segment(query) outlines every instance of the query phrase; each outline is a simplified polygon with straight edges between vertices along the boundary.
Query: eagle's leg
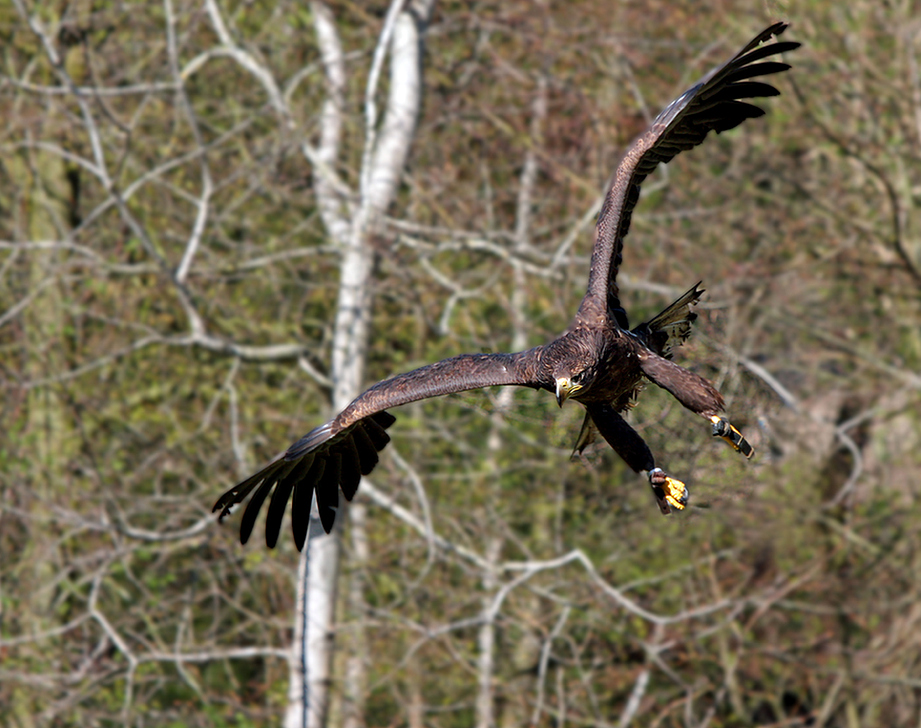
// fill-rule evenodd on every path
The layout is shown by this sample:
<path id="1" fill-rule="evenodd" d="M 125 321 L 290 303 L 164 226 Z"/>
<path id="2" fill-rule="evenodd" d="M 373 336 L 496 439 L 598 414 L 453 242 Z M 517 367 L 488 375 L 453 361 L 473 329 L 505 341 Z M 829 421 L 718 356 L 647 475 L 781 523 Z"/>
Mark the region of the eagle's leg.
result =
<path id="1" fill-rule="evenodd" d="M 607 404 L 591 403 L 585 405 L 590 417 L 598 431 L 621 458 L 636 472 L 643 472 L 647 477 L 662 514 L 668 515 L 674 510 L 684 510 L 687 504 L 689 493 L 684 483 L 667 475 L 662 469 L 656 466 L 654 458 L 649 448 L 638 433 L 623 419 L 613 406 Z M 587 421 L 583 426 L 583 432 L 586 428 Z"/>
<path id="2" fill-rule="evenodd" d="M 754 450 L 752 446 L 738 429 L 737 429 L 726 419 L 717 415 L 713 415 L 709 418 L 712 424 L 712 436 L 719 437 L 728 443 L 734 450 L 743 454 L 746 458 L 750 458 L 753 454 Z"/>
<path id="3" fill-rule="evenodd" d="M 739 431 L 729 421 L 717 414 L 723 410 L 724 406 L 723 398 L 713 385 L 702 377 L 650 351 L 644 351 L 640 358 L 640 365 L 645 376 L 658 386 L 667 390 L 680 401 L 683 406 L 707 419 L 712 425 L 712 435 L 723 439 L 738 452 L 749 458 L 755 450 Z"/>

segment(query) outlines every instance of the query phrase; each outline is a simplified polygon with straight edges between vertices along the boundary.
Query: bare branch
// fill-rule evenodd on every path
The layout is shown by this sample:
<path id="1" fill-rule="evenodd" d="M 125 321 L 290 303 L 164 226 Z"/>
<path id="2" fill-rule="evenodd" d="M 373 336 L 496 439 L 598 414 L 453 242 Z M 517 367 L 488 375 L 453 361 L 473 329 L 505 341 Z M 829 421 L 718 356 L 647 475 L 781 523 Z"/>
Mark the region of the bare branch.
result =
<path id="1" fill-rule="evenodd" d="M 538 725 L 543 708 L 546 674 L 553 643 L 562 631 L 569 617 L 571 610 L 571 606 L 564 606 L 554 626 L 542 644 L 538 666 L 537 687 L 537 695 L 531 719 L 531 725 Z"/>
<path id="2" fill-rule="evenodd" d="M 199 160 L 202 187 L 201 194 L 196 206 L 198 210 L 192 230 L 180 263 L 175 272 L 175 280 L 180 284 L 184 284 L 199 246 L 208 217 L 209 203 L 213 190 L 213 184 L 206 156 L 201 153 Z M 164 0 L 166 23 L 167 48 L 170 70 L 177 83 L 177 95 L 192 131 L 198 149 L 203 149 L 205 145 L 193 110 L 184 89 L 179 63 L 175 32 L 175 20 L 171 0 Z"/>

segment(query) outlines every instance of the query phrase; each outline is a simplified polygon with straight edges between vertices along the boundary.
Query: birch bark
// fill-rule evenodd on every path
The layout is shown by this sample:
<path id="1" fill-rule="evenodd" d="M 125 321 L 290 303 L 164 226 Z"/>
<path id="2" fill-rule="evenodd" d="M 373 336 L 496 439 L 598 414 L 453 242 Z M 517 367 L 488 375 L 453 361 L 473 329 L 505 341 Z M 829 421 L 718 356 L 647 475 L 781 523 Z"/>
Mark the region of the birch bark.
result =
<path id="1" fill-rule="evenodd" d="M 330 94 L 323 111 L 323 130 L 314 173 L 319 207 L 329 234 L 341 247 L 340 279 L 332 348 L 332 408 L 338 412 L 362 391 L 371 307 L 372 252 L 369 243 L 382 215 L 394 200 L 411 145 L 421 104 L 422 37 L 435 0 L 394 0 L 387 15 L 373 59 L 365 97 L 366 135 L 357 205 L 343 198 L 332 181 L 339 145 L 345 73 L 342 50 L 330 12 L 322 2 L 311 3 Z M 313 517 L 310 534 L 300 565 L 296 624 L 298 628 L 292 656 L 286 728 L 303 727 L 318 728 L 327 724 L 328 717 L 336 593 L 342 544 L 341 531 L 344 520 L 341 511 L 334 532 L 325 536 Z M 346 691 L 352 704 L 346 712 L 352 725 L 360 723 L 364 660 L 360 654 L 348 663 Z M 389 66 L 389 87 L 382 120 L 378 125 L 377 100 L 378 82 L 385 63 Z M 364 521 L 361 517 L 354 519 L 353 529 Z M 360 542 L 364 534 L 353 534 Z"/>

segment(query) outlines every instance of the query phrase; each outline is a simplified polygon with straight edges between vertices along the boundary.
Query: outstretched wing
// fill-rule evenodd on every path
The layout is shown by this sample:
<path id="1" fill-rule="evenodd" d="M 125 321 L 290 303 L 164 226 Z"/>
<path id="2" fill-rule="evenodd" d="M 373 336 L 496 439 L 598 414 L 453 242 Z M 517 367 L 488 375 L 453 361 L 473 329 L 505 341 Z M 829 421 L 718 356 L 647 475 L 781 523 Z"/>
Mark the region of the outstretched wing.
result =
<path id="1" fill-rule="evenodd" d="M 357 490 L 361 477 L 370 473 L 378 462 L 378 454 L 390 440 L 386 430 L 396 419 L 385 410 L 410 402 L 456 392 L 496 385 L 517 385 L 538 388 L 542 385 L 535 378 L 537 349 L 515 354 L 478 354 L 457 356 L 382 381 L 369 388 L 332 420 L 314 429 L 292 445 L 284 455 L 222 495 L 212 510 L 221 511 L 219 521 L 228 515 L 233 507 L 253 494 L 241 520 L 241 543 L 247 543 L 259 511 L 274 486 L 266 517 L 266 543 L 271 549 L 276 545 L 286 505 L 293 492 L 292 527 L 297 550 L 302 549 L 307 534 L 312 496 L 315 491 L 322 525 L 328 533 L 334 525 L 340 487 L 346 500 L 351 500 Z"/>
<path id="2" fill-rule="evenodd" d="M 763 47 L 761 43 L 784 32 L 788 24 L 779 21 L 760 33 L 727 63 L 713 70 L 699 82 L 668 105 L 644 134 L 637 138 L 620 163 L 602 206 L 596 226 L 588 289 L 579 311 L 582 321 L 611 316 L 622 328 L 626 328 L 626 318 L 620 303 L 616 278 L 622 259 L 623 241 L 628 232 L 633 210 L 639 198 L 641 182 L 661 163 L 667 163 L 678 154 L 699 145 L 712 129 L 718 133 L 734 128 L 747 119 L 765 115 L 763 109 L 739 99 L 753 99 L 779 95 L 779 91 L 770 84 L 750 79 L 782 72 L 791 68 L 788 64 L 775 61 L 756 63 L 762 59 L 798 48 L 798 42 L 775 42 Z"/>

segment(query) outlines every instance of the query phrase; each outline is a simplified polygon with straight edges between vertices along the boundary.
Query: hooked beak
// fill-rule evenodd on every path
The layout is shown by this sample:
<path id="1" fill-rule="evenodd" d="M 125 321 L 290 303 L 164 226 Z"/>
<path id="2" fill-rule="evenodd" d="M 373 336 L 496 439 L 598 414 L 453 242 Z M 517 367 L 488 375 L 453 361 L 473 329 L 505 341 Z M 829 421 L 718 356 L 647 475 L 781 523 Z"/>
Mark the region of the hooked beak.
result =
<path id="1" fill-rule="evenodd" d="M 561 377 L 556 380 L 556 398 L 558 406 L 562 407 L 563 404 L 570 396 L 581 388 L 579 385 L 574 385 L 570 379 L 566 377 Z"/>

